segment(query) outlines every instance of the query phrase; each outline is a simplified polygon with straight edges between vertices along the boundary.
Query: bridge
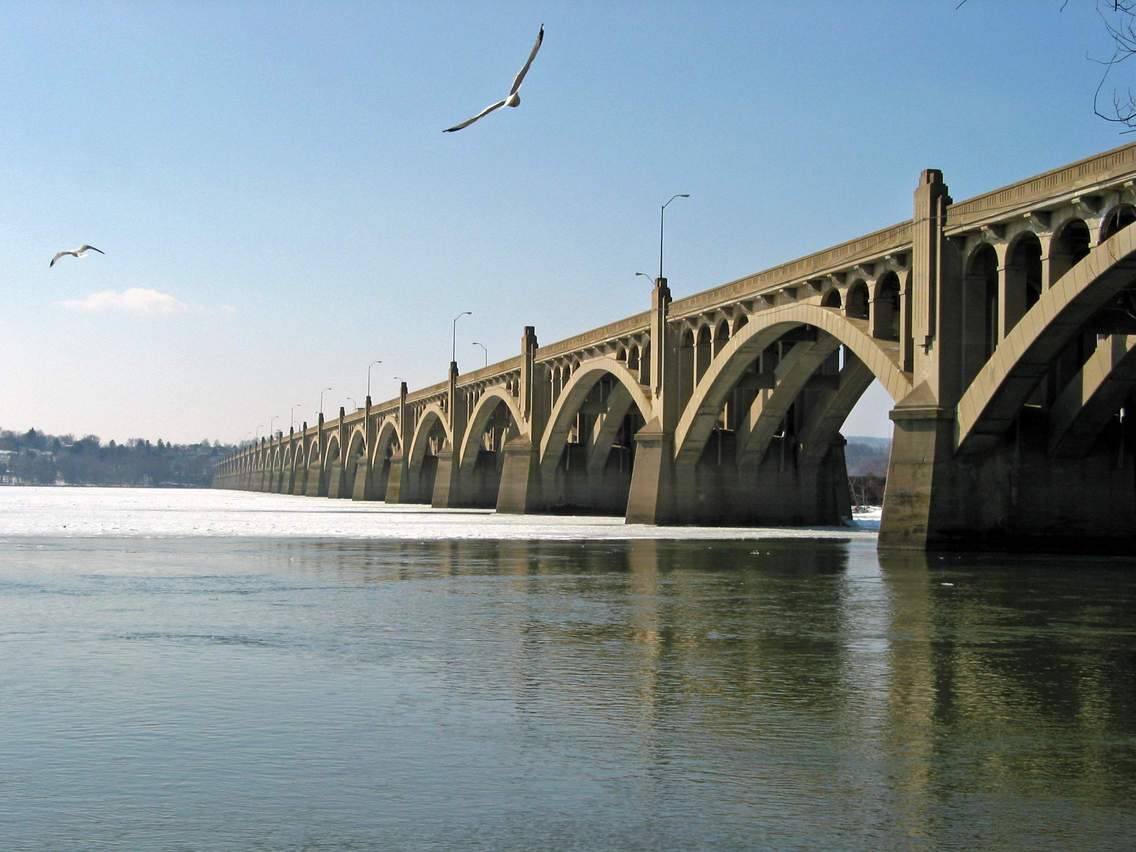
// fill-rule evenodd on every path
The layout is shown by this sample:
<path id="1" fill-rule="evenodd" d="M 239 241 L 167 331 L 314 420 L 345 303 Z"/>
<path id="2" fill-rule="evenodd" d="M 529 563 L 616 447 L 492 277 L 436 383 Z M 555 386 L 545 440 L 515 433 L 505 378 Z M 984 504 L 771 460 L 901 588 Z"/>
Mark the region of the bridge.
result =
<path id="1" fill-rule="evenodd" d="M 217 465 L 215 487 L 449 507 L 494 507 L 503 514 L 565 511 L 622 514 L 630 524 L 806 525 L 840 523 L 851 515 L 841 427 L 863 392 L 877 379 L 892 399 L 893 439 L 879 540 L 881 548 L 981 548 L 1130 547 L 1136 539 L 1136 227 L 1136 144 L 1116 149 L 964 201 L 953 203 L 941 172 L 928 168 L 917 179 L 912 219 L 692 296 L 673 300 L 666 279 L 655 280 L 649 310 L 542 347 L 532 326 L 524 327 L 517 356 L 463 375 L 452 362 L 446 380 L 365 407 L 256 442 Z"/>

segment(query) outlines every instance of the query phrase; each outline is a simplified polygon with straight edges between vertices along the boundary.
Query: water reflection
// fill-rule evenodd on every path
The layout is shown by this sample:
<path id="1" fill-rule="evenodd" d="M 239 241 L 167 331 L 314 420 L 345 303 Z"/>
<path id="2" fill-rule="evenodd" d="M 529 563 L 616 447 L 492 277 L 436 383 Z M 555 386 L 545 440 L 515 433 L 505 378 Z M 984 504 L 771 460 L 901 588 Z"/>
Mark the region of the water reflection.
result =
<path id="1" fill-rule="evenodd" d="M 147 807 L 209 813 L 240 784 L 253 784 L 258 806 L 240 814 L 253 834 L 220 838 L 235 846 L 251 838 L 272 846 L 296 820 L 318 821 L 321 840 L 365 837 L 463 848 L 472 830 L 489 847 L 518 846 L 566 824 L 578 827 L 580 846 L 1018 846 L 1108 845 L 1136 831 L 1129 805 L 1136 776 L 1135 571 L 1110 562 L 881 555 L 870 544 L 790 541 L 242 541 L 43 541 L 0 552 L 0 618 L 14 662 L 1 676 L 0 724 L 28 790 L 9 813 L 33 821 L 41 803 L 125 787 Z M 191 784 L 131 786 L 136 775 L 170 780 L 168 765 L 118 742 L 115 758 L 60 748 L 36 726 L 74 724 L 63 708 L 82 706 L 85 730 L 115 744 L 121 696 L 135 670 L 152 673 L 132 686 L 133 711 L 169 732 L 166 742 L 194 744 Z M 283 783 L 335 818 L 271 807 Z M 198 728 L 210 730 L 219 706 L 237 737 L 197 739 Z M 37 787 L 37 765 L 67 765 L 73 774 Z M 319 754 L 300 777 L 282 757 L 298 749 Z M 219 839 L 186 815 L 184 840 Z M 97 811 L 69 811 L 84 832 Z M 495 819 L 522 800 L 525 817 Z M 45 708 L 30 696 L 46 693 L 58 699 Z"/>

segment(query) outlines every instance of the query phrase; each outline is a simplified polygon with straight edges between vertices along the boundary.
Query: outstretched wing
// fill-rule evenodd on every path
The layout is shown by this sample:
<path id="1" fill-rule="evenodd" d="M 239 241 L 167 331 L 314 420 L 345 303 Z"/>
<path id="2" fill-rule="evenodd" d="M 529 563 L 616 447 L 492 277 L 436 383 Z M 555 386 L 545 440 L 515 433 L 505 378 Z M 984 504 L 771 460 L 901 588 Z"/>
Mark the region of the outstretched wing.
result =
<path id="1" fill-rule="evenodd" d="M 68 251 L 60 251 L 54 255 L 49 264 L 49 268 L 53 267 L 55 262 L 60 258 L 65 255 L 72 254 Z"/>
<path id="2" fill-rule="evenodd" d="M 95 251 L 102 254 L 106 254 L 103 251 L 93 246 L 84 244 L 77 252 L 82 253 L 91 250 Z"/>
<path id="3" fill-rule="evenodd" d="M 523 67 L 516 76 L 510 89 L 509 94 L 514 94 L 519 90 L 524 78 L 532 64 L 541 46 L 543 39 L 543 24 L 541 24 L 536 40 L 529 56 Z"/>
<path id="4" fill-rule="evenodd" d="M 444 132 L 453 132 L 465 128 L 491 112 L 505 105 L 506 100 L 502 99 L 486 108 L 477 115 L 443 131 Z"/>

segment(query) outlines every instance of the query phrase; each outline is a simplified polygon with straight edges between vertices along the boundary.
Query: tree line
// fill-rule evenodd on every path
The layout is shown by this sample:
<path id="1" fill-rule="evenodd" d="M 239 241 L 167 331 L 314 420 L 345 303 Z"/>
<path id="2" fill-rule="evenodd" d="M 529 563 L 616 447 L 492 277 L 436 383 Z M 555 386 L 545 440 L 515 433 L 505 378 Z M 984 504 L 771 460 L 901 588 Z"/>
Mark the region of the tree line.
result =
<path id="1" fill-rule="evenodd" d="M 112 440 L 104 444 L 98 436 L 50 435 L 34 429 L 23 432 L 0 430 L 0 484 L 48 485 L 181 486 L 207 487 L 211 484 L 214 464 L 236 450 L 235 446 L 204 440 L 195 444 L 174 444 L 160 440 L 132 439 L 122 444 Z"/>

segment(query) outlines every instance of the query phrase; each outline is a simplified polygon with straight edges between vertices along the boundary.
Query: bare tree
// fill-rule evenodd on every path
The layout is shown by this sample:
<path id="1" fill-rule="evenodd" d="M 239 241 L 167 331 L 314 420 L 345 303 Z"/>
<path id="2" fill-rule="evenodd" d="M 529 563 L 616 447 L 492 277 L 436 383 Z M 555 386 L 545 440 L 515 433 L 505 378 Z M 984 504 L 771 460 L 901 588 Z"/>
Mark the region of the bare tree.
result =
<path id="1" fill-rule="evenodd" d="M 1112 44 L 1112 54 L 1105 58 L 1088 58 L 1104 67 L 1093 97 L 1093 108 L 1096 115 L 1107 121 L 1123 125 L 1125 133 L 1136 131 L 1136 92 L 1131 85 L 1122 86 L 1110 85 L 1110 81 L 1114 79 L 1114 70 L 1136 54 L 1136 0 L 1095 0 L 1097 13 Z M 956 11 L 967 4 L 969 0 L 957 0 Z M 1058 11 L 1063 11 L 1069 5 L 1069 0 L 1062 0 Z"/>
<path id="2" fill-rule="evenodd" d="M 1100 117 L 1108 121 L 1124 125 L 1124 132 L 1136 131 L 1136 96 L 1131 85 L 1120 87 L 1113 85 L 1111 89 L 1111 104 L 1105 92 L 1109 89 L 1109 81 L 1115 68 L 1136 54 L 1136 0 L 1097 0 L 1097 11 L 1113 44 L 1113 52 L 1109 58 L 1095 60 L 1103 66 L 1103 73 L 1094 95 L 1094 112 Z"/>

